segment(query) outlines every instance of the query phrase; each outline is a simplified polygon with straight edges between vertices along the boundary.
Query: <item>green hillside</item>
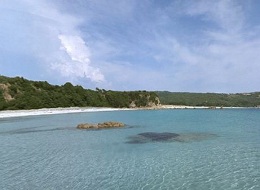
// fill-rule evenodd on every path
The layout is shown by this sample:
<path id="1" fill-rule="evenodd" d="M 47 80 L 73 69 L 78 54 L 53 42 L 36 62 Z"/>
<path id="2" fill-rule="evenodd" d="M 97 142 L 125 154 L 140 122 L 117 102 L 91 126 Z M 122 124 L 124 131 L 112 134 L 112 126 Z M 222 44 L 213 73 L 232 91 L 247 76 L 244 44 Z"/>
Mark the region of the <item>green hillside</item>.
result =
<path id="1" fill-rule="evenodd" d="M 212 106 L 235 107 L 260 107 L 260 92 L 228 94 L 212 93 L 195 93 L 177 92 L 159 91 L 155 92 L 139 91 L 115 91 L 100 89 L 93 90 L 89 89 L 85 89 L 81 86 L 74 86 L 68 82 L 60 86 L 56 85 L 52 85 L 45 81 L 32 81 L 19 77 L 12 78 L 3 76 L 0 76 L 0 110 L 32 109 L 46 108 L 65 107 L 114 107 L 118 108 L 127 107 L 147 107 L 154 106 L 159 104 L 170 105 L 202 106 Z"/>
<path id="2" fill-rule="evenodd" d="M 161 103 L 161 104 L 172 105 L 177 105 L 198 106 L 213 106 L 234 107 L 255 107 L 260 106 L 260 92 L 248 93 L 225 94 L 215 93 L 192 93 L 178 92 L 158 91 L 160 92 L 156 92 L 160 99 Z"/>
<path id="3" fill-rule="evenodd" d="M 9 78 L 11 77 L 0 76 L 0 110 L 30 109 L 46 108 L 65 107 L 85 107 L 89 106 L 96 107 L 114 107 L 118 108 L 125 107 L 139 107 L 156 105 L 160 102 L 155 92 L 137 91 L 132 91 L 126 92 L 106 90 L 97 88 L 96 90 L 85 89 L 81 86 L 74 86 L 69 82 L 61 86 L 56 85 L 52 85 L 45 81 L 32 81 L 25 79 L 21 77 Z"/>

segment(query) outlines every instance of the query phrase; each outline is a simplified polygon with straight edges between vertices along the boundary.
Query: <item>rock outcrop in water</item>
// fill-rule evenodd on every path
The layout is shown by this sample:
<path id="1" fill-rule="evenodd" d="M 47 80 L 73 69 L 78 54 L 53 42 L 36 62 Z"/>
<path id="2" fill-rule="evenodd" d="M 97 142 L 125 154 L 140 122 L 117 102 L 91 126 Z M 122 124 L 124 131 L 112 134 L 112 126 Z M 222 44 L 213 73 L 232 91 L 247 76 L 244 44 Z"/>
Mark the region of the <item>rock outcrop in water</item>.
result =
<path id="1" fill-rule="evenodd" d="M 218 136 L 214 134 L 202 133 L 193 133 L 179 134 L 167 132 L 160 133 L 154 132 L 146 132 L 144 133 L 140 133 L 134 136 L 130 136 L 129 138 L 129 142 L 128 140 L 127 143 L 134 144 L 139 144 L 153 142 L 192 142 L 210 139 Z"/>
<path id="2" fill-rule="evenodd" d="M 110 122 L 107 122 L 95 124 L 86 123 L 77 125 L 77 128 L 80 129 L 102 129 L 113 128 L 117 128 L 124 127 L 125 125 L 124 123 L 118 122 L 108 121 Z"/>

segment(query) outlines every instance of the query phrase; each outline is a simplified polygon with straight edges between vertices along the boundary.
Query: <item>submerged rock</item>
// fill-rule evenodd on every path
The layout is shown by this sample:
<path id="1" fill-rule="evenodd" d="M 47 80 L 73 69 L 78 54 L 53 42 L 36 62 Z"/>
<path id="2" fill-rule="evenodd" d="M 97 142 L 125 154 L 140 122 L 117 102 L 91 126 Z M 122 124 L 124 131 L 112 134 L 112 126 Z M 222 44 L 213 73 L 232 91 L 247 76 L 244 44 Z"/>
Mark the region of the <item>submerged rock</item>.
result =
<path id="1" fill-rule="evenodd" d="M 213 139 L 219 136 L 215 135 L 217 134 L 205 133 L 182 133 L 184 134 L 180 134 L 179 137 L 175 138 L 175 141 L 182 142 L 197 142 L 206 140 Z"/>
<path id="2" fill-rule="evenodd" d="M 77 128 L 80 129 L 98 129 L 111 128 L 115 128 L 124 127 L 125 125 L 124 123 L 118 122 L 108 121 L 110 122 L 107 122 L 95 124 L 86 123 L 77 125 Z"/>
<path id="3" fill-rule="evenodd" d="M 144 133 L 140 133 L 134 136 L 130 136 L 128 139 L 130 140 L 126 142 L 132 144 L 137 144 L 153 142 L 192 142 L 210 139 L 218 136 L 214 134 L 202 133 L 193 133 L 179 134 L 167 132 L 160 133 L 152 132 L 146 132 Z"/>
<path id="4" fill-rule="evenodd" d="M 143 137 L 151 139 L 153 141 L 166 141 L 179 136 L 179 134 L 166 132 L 162 133 L 148 132 L 144 133 L 141 133 L 137 135 L 142 136 L 143 136 Z"/>
<path id="5" fill-rule="evenodd" d="M 129 139 L 128 143 L 132 143 L 134 144 L 152 142 L 162 142 L 171 141 L 175 138 L 179 136 L 179 134 L 167 132 L 160 133 L 152 132 L 146 132 L 144 133 L 139 133 L 138 135 L 129 137 Z"/>

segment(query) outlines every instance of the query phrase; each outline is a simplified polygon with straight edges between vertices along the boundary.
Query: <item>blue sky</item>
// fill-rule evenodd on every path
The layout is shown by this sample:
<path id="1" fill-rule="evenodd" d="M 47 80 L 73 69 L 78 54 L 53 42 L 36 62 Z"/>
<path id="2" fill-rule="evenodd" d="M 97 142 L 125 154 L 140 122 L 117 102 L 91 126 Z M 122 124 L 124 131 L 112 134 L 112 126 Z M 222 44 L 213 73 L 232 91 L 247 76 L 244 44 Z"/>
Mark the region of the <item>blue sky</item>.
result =
<path id="1" fill-rule="evenodd" d="M 255 0 L 155 0 L 38 0 L 0 0 L 0 74 L 8 76 L 21 76 L 33 80 L 43 80 L 53 84 L 63 84 L 68 81 L 86 88 L 102 88 L 116 90 L 158 90 L 200 92 L 251 92 L 260 90 L 260 1 Z"/>

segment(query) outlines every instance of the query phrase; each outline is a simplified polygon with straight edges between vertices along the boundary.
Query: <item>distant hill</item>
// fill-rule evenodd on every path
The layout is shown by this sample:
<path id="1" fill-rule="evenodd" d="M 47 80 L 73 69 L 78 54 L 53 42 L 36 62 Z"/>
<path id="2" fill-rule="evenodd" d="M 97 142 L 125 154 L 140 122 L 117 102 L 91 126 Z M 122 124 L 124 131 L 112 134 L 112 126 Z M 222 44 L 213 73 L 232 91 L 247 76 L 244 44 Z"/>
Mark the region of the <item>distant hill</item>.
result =
<path id="1" fill-rule="evenodd" d="M 260 92 L 246 93 L 225 94 L 215 93 L 195 93 L 179 92 L 157 91 L 156 93 L 159 97 L 161 104 L 170 105 L 177 105 L 198 106 L 208 106 L 239 107 L 260 107 Z"/>
<path id="2" fill-rule="evenodd" d="M 85 89 L 81 86 L 74 86 L 68 82 L 63 85 L 52 85 L 45 81 L 33 81 L 25 79 L 22 77 L 15 77 L 13 78 L 4 76 L 0 76 L 0 110 L 32 109 L 46 108 L 67 107 L 113 107 L 117 108 L 142 107 L 149 107 L 156 106 L 160 104 L 167 105 L 205 106 L 209 107 L 213 106 L 234 107 L 260 107 L 260 92 L 227 94 L 213 93 L 198 93 L 178 92 L 158 91 L 154 92 L 140 91 L 114 91 L 95 88 L 97 90 Z"/>
<path id="3" fill-rule="evenodd" d="M 0 76 L 0 110 L 32 109 L 46 108 L 65 107 L 85 107 L 89 106 L 94 107 L 114 107 L 118 108 L 127 107 L 148 107 L 157 105 L 160 103 L 157 95 L 155 92 L 139 91 L 129 91 L 127 92 L 106 90 L 97 88 L 96 90 L 85 89 L 81 86 L 74 86 L 68 82 L 61 86 L 56 85 L 52 85 L 45 81 L 33 81 L 25 79 L 22 77 L 9 78 L 11 77 Z"/>

